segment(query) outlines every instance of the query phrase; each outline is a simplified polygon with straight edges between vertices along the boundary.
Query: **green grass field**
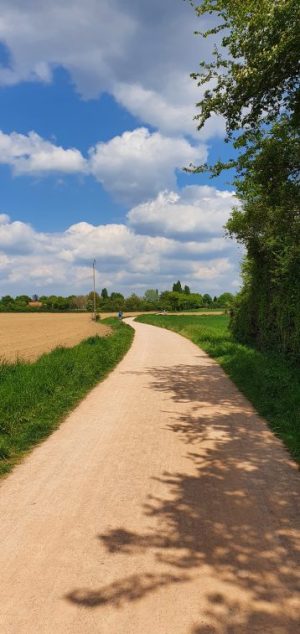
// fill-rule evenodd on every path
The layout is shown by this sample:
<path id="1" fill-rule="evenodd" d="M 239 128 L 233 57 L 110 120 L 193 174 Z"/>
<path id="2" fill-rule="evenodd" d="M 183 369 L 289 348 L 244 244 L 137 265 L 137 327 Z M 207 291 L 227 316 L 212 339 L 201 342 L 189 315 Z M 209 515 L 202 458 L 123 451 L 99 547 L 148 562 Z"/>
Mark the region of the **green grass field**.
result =
<path id="1" fill-rule="evenodd" d="M 300 369 L 289 365 L 284 359 L 260 352 L 250 347 L 237 343 L 233 338 L 228 328 L 229 320 L 225 315 L 219 316 L 186 316 L 142 315 L 137 321 L 163 327 L 177 332 L 190 339 L 212 357 L 216 359 L 236 385 L 251 402 L 259 413 L 266 418 L 271 428 L 283 441 L 294 458 L 300 463 Z"/>
<path id="2" fill-rule="evenodd" d="M 10 364 L 0 362 L 0 475 L 6 474 L 25 452 L 52 432 L 59 424 L 63 418 L 87 393 L 93 386 L 107 375 L 121 359 L 130 347 L 134 333 L 133 329 L 115 319 L 108 319 L 103 321 L 112 327 L 113 331 L 111 335 L 106 337 L 92 337 L 71 348 L 59 348 L 42 356 L 35 363 L 21 362 Z"/>

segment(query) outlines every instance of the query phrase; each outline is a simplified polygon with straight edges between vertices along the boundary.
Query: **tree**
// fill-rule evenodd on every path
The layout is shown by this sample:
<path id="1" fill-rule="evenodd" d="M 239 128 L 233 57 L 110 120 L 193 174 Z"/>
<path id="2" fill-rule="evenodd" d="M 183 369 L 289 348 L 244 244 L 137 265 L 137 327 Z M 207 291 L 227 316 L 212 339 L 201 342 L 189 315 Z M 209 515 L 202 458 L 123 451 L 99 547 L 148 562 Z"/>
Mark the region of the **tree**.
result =
<path id="1" fill-rule="evenodd" d="M 218 297 L 219 298 L 214 298 L 214 302 L 215 304 L 215 299 L 217 299 L 217 303 L 219 307 L 229 307 L 232 303 L 234 299 L 234 295 L 232 293 L 228 292 L 225 292 Z"/>
<path id="2" fill-rule="evenodd" d="M 206 307 L 210 307 L 211 306 L 213 302 L 212 297 L 208 294 L 204 294 L 203 297 L 203 302 Z"/>
<path id="3" fill-rule="evenodd" d="M 29 296 L 25 295 L 19 295 L 21 296 L 16 296 L 15 301 L 15 302 L 19 304 L 28 305 L 28 304 L 31 300 L 31 298 Z"/>
<path id="4" fill-rule="evenodd" d="M 118 299 L 124 301 L 124 297 L 121 293 L 117 292 L 112 292 L 111 295 L 111 299 L 114 300 Z"/>
<path id="5" fill-rule="evenodd" d="M 119 310 L 124 309 L 124 304 L 125 300 L 123 295 L 120 293 L 116 292 L 112 292 L 110 297 L 107 301 L 106 306 L 109 306 L 110 310 L 114 310 L 118 311 Z"/>
<path id="6" fill-rule="evenodd" d="M 87 296 L 86 301 L 86 309 L 91 312 L 94 310 L 94 291 L 90 291 Z M 95 298 L 96 310 L 100 310 L 101 302 L 100 296 L 98 292 L 95 292 Z"/>
<path id="7" fill-rule="evenodd" d="M 125 300 L 125 309 L 130 311 L 134 311 L 141 310 L 142 300 L 142 299 L 135 294 L 133 293 L 130 297 Z"/>
<path id="8" fill-rule="evenodd" d="M 190 294 L 190 290 L 189 286 L 185 285 L 184 288 L 183 292 L 188 295 Z"/>
<path id="9" fill-rule="evenodd" d="M 82 310 L 86 308 L 86 305 L 87 299 L 85 295 L 79 295 L 74 297 L 73 302 L 75 308 L 80 309 Z"/>
<path id="10" fill-rule="evenodd" d="M 224 31 L 221 43 L 223 54 L 220 53 L 220 47 L 215 49 L 212 61 L 200 63 L 201 71 L 191 74 L 199 85 L 207 86 L 203 99 L 197 104 L 201 112 L 196 116 L 200 130 L 212 114 L 221 115 L 225 118 L 227 137 L 232 138 L 235 132 L 239 133 L 235 143 L 237 149 L 257 141 L 258 136 L 267 135 L 269 125 L 277 122 L 283 111 L 295 121 L 299 119 L 299 33 L 300 5 L 298 0 L 263 0 L 259 3 L 255 0 L 244 0 L 240 2 L 233 0 L 204 0 L 195 10 L 200 17 L 206 14 L 214 15 L 218 23 L 212 28 L 204 33 L 204 37 L 215 36 Z M 217 171 L 225 165 L 217 163 Z"/>
<path id="11" fill-rule="evenodd" d="M 103 300 L 105 300 L 109 297 L 108 292 L 106 288 L 103 288 L 101 292 L 101 296 Z"/>
<path id="12" fill-rule="evenodd" d="M 179 280 L 175 283 L 174 283 L 172 288 L 173 292 L 177 292 L 179 293 L 183 292 L 182 289 L 181 282 Z"/>
<path id="13" fill-rule="evenodd" d="M 298 181 L 300 149 L 299 134 L 288 124 L 281 123 L 273 127 L 273 135 L 263 141 L 261 150 L 238 185 L 239 196 L 243 206 L 234 210 L 227 224 L 228 232 L 247 248 L 247 256 L 243 268 L 244 286 L 237 299 L 232 322 L 233 331 L 240 340 L 254 342 L 259 348 L 275 350 L 296 359 L 300 358 L 300 210 L 300 190 Z"/>
<path id="14" fill-rule="evenodd" d="M 159 294 L 157 289 L 149 289 L 145 291 L 144 297 L 145 301 L 150 303 L 153 304 L 157 304 L 159 298 Z"/>
<path id="15" fill-rule="evenodd" d="M 1 297 L 1 302 L 4 307 L 9 307 L 13 305 L 15 300 L 14 299 L 14 298 L 8 295 Z"/>
<path id="16" fill-rule="evenodd" d="M 222 53 L 216 48 L 212 62 L 201 62 L 199 72 L 193 75 L 199 84 L 207 88 L 199 105 L 198 123 L 200 130 L 212 114 L 222 115 L 226 123 L 226 141 L 232 140 L 236 158 L 226 163 L 219 161 L 210 168 L 214 176 L 225 168 L 235 166 L 238 171 L 234 183 L 240 203 L 233 211 L 227 225 L 228 234 L 246 246 L 247 255 L 243 267 L 244 284 L 233 307 L 232 330 L 240 340 L 254 342 L 257 346 L 282 352 L 294 358 L 300 359 L 300 261 L 299 210 L 300 206 L 299 173 L 300 142 L 299 137 L 300 96 L 299 89 L 299 31 L 300 5 L 298 0 L 245 0 L 241 3 L 234 0 L 204 0 L 196 9 L 199 16 L 209 14 L 218 20 L 214 27 L 205 33 L 205 37 L 217 37 L 223 32 L 221 39 Z M 207 165 L 201 165 L 195 171 L 210 169 Z"/>
<path id="17" fill-rule="evenodd" d="M 176 311 L 181 310 L 188 310 L 198 308 L 203 305 L 203 297 L 199 294 L 185 294 L 182 292 L 166 291 L 161 294 L 159 302 L 162 308 L 168 310 Z"/>

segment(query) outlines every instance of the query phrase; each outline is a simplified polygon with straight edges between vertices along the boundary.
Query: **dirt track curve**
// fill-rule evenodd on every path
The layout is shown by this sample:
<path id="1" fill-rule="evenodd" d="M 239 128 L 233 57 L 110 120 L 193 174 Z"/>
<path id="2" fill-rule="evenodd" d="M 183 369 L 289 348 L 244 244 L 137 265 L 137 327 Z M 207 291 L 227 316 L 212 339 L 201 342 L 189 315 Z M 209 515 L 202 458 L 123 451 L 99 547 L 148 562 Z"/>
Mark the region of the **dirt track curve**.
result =
<path id="1" fill-rule="evenodd" d="M 283 447 L 215 363 L 190 342 L 176 334 L 147 325 L 135 324 L 136 334 L 133 346 L 116 370 L 92 392 L 49 439 L 31 453 L 0 486 L 0 569 L 0 634 L 296 634 L 299 623 L 299 529 L 299 474 Z"/>

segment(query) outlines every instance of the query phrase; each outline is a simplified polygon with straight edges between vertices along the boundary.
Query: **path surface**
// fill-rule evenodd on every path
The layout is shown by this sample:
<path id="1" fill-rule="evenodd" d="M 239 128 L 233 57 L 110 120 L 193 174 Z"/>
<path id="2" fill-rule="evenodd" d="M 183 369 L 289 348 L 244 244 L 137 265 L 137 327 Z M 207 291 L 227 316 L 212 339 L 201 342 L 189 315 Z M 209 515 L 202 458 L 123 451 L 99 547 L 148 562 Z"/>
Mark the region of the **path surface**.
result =
<path id="1" fill-rule="evenodd" d="M 136 334 L 133 346 L 123 361 L 104 383 L 100 384 L 53 435 L 39 447 L 2 483 L 0 493 L 0 566 L 1 634 L 265 634 L 295 634 L 298 630 L 300 611 L 297 583 L 300 567 L 296 525 L 299 520 L 299 474 L 286 452 L 217 365 L 189 341 L 174 333 L 147 325 L 135 324 Z"/>

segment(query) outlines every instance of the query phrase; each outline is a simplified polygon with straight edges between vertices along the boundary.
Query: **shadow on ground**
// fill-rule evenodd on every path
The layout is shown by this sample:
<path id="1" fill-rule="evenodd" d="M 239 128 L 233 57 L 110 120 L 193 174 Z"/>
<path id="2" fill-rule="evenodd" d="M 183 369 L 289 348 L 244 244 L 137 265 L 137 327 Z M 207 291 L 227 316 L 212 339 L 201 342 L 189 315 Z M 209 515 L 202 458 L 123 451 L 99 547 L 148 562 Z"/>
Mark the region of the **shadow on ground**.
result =
<path id="1" fill-rule="evenodd" d="M 299 540 L 297 545 L 297 523 L 299 529 L 299 487 L 298 474 L 291 464 L 287 453 L 264 426 L 252 409 L 228 380 L 225 384 L 222 370 L 208 359 L 205 367 L 180 365 L 172 368 L 152 368 L 147 371 L 152 379 L 151 390 L 165 392 L 170 398 L 169 403 L 189 403 L 189 415 L 182 415 L 177 412 L 168 412 L 168 430 L 179 435 L 194 466 L 194 474 L 164 472 L 159 480 L 165 489 L 165 497 L 149 498 L 145 501 L 144 512 L 146 516 L 156 519 L 157 530 L 139 534 L 120 526 L 99 537 L 101 545 L 113 557 L 119 553 L 137 556 L 150 550 L 164 573 L 129 576 L 93 591 L 78 589 L 68 593 L 67 599 L 88 608 L 102 607 L 109 604 L 118 607 L 127 602 L 136 601 L 167 586 L 205 577 L 208 572 L 216 581 L 216 592 L 204 592 L 204 608 L 199 615 L 199 623 L 189 634 L 239 634 L 252 633 L 294 634 L 298 629 L 300 614 L 296 602 L 299 585 Z"/>

